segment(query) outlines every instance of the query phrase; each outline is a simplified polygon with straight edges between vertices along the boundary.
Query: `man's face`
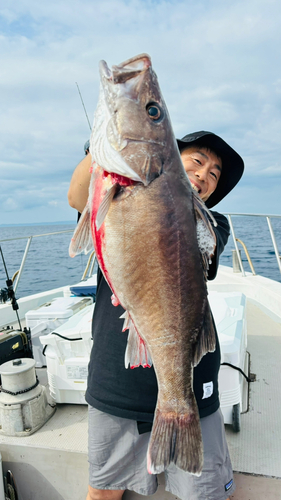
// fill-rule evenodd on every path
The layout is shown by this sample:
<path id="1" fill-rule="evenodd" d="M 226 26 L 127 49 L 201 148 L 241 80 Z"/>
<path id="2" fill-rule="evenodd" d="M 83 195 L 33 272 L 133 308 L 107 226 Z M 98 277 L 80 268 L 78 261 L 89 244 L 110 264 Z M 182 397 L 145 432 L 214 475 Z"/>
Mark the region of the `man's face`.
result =
<path id="1" fill-rule="evenodd" d="M 182 151 L 181 156 L 184 168 L 194 189 L 196 190 L 203 201 L 206 202 L 207 200 L 215 190 L 217 186 L 221 174 L 222 166 L 221 159 L 213 152 L 206 148 L 199 148 L 195 146 Z"/>

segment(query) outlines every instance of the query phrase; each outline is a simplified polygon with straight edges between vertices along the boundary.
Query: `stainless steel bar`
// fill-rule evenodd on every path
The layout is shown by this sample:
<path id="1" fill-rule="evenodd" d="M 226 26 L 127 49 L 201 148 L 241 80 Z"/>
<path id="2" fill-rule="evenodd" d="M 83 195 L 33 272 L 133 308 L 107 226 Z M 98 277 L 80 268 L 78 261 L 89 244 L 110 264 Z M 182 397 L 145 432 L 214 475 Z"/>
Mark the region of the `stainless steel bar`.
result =
<path id="1" fill-rule="evenodd" d="M 59 231 L 57 232 L 47 233 L 36 235 L 32 235 L 31 237 L 34 238 L 46 236 L 58 234 L 69 233 L 74 231 L 74 229 L 70 229 L 70 230 Z M 29 236 L 23 236 L 21 237 L 5 239 L 0 240 L 0 244 L 2 242 L 13 241 L 18 240 L 25 239 L 29 238 Z"/>
<path id="2" fill-rule="evenodd" d="M 18 286 L 21 275 L 25 264 L 26 259 L 29 249 L 31 242 L 33 237 L 31 235 L 28 239 L 24 254 L 22 259 L 20 268 L 18 276 L 17 275 L 17 280 L 14 287 L 14 291 L 15 293 Z"/>
<path id="3" fill-rule="evenodd" d="M 91 276 L 93 272 L 94 267 L 96 260 L 96 255 L 95 255 L 93 260 L 92 263 L 89 274 L 89 276 Z"/>
<path id="4" fill-rule="evenodd" d="M 231 216 L 229 213 L 228 218 L 230 227 L 236 252 L 239 263 L 243 277 L 247 277 L 246 276 L 242 262 L 241 256 L 239 251 L 238 247 L 234 230 L 231 218 Z"/>
<path id="5" fill-rule="evenodd" d="M 88 261 L 86 267 L 82 276 L 81 281 L 85 279 L 86 279 L 87 274 L 91 263 L 91 261 L 95 259 L 95 251 L 92 251 L 88 259 Z M 87 275 L 90 276 L 90 275 L 91 274 Z"/>
<path id="6" fill-rule="evenodd" d="M 265 217 L 276 218 L 280 218 L 281 220 L 281 215 L 267 214 L 261 214 L 243 213 L 228 213 L 224 212 L 224 215 L 229 216 L 227 215 L 239 216 L 243 216 L 260 217 Z"/>
<path id="7" fill-rule="evenodd" d="M 274 233 L 269 216 L 266 217 L 268 224 L 270 233 L 274 249 L 277 261 L 277 263 L 281 274 L 281 259 L 278 248 Z"/>
<path id="8" fill-rule="evenodd" d="M 253 275 L 256 275 L 256 273 L 251 259 L 247 248 L 245 244 L 241 239 L 237 238 L 235 239 L 241 244 L 243 248 L 245 253 Z"/>

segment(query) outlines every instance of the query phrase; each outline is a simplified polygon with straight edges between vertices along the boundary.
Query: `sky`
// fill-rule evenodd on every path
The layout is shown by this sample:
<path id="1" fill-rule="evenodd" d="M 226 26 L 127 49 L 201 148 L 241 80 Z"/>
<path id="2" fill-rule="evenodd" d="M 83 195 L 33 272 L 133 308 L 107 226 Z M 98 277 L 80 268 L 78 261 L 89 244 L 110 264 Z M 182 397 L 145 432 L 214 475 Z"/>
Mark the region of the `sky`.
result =
<path id="1" fill-rule="evenodd" d="M 78 83 L 91 124 L 97 103 L 99 87 L 98 63 L 102 58 L 111 66 L 143 52 L 150 54 L 170 115 L 175 135 L 179 138 L 196 130 L 209 130 L 221 136 L 244 158 L 245 174 L 236 188 L 215 209 L 222 212 L 281 214 L 281 5 L 280 0 L 130 0 L 49 0 L 43 3 L 35 0 L 0 1 L 0 98 L 1 108 L 0 131 L 0 224 L 17 224 L 76 220 L 76 212 L 68 205 L 67 193 L 72 173 L 84 154 L 83 145 L 90 135 L 90 130 L 76 85 Z"/>

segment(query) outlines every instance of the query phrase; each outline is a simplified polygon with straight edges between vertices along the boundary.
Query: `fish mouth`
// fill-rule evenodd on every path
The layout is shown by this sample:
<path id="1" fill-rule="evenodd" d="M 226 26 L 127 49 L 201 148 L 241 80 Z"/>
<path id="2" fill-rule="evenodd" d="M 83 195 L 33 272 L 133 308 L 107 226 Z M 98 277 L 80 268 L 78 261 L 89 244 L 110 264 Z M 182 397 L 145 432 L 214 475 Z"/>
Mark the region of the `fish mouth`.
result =
<path id="1" fill-rule="evenodd" d="M 148 54 L 141 54 L 127 60 L 121 64 L 112 66 L 112 70 L 110 70 L 106 62 L 103 59 L 99 64 L 100 76 L 108 81 L 112 82 L 114 84 L 118 84 L 125 83 L 126 81 L 136 77 L 147 71 L 151 66 L 151 60 Z"/>
<path id="2" fill-rule="evenodd" d="M 163 142 L 157 141 L 149 139 L 146 140 L 144 139 L 126 137 L 125 139 L 124 137 L 124 141 L 127 141 L 127 143 L 141 143 L 154 144 L 158 145 L 163 146 L 166 144 Z"/>
<path id="3" fill-rule="evenodd" d="M 96 160 L 99 165 L 110 173 L 116 174 L 115 183 L 128 188 L 140 184 L 147 186 L 159 173 L 157 168 L 157 173 L 149 172 L 155 169 L 152 165 L 155 160 L 155 149 L 165 147 L 165 143 L 158 137 L 147 137 L 141 131 L 139 135 L 127 126 L 122 130 L 123 119 L 122 110 L 125 102 L 129 100 L 138 104 L 140 93 L 145 82 L 154 77 L 150 57 L 146 54 L 141 54 L 110 68 L 104 60 L 100 61 L 99 66 L 101 85 L 100 91 L 99 108 L 95 118 L 97 125 L 95 131 L 96 151 Z M 132 160 L 134 153 L 132 149 L 134 144 L 144 146 L 138 160 L 145 163 L 139 170 Z M 146 154 L 144 149 L 152 150 Z M 128 150 L 124 151 L 128 145 Z M 121 115 L 118 114 L 121 109 Z"/>
<path id="4" fill-rule="evenodd" d="M 103 60 L 101 60 L 99 64 L 99 68 L 101 77 L 105 78 L 108 80 L 112 80 L 112 72 L 105 61 Z"/>

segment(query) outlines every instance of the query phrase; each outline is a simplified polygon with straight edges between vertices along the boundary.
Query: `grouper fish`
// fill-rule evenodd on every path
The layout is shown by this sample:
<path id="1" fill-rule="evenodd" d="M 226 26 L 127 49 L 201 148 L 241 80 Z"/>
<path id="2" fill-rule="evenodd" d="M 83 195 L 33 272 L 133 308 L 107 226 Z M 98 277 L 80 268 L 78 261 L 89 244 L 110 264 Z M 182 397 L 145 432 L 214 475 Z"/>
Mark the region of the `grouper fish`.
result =
<path id="1" fill-rule="evenodd" d="M 193 370 L 204 354 L 215 349 L 215 334 L 208 301 L 205 276 L 209 259 L 215 247 L 214 235 L 205 212 L 204 204 L 193 190 L 183 167 L 167 109 L 148 55 L 141 54 L 109 69 L 104 61 L 100 61 L 100 94 L 90 142 L 90 150 L 93 160 L 88 202 L 83 212 L 70 244 L 70 255 L 73 256 L 94 246 L 99 265 L 112 291 L 112 303 L 125 308 L 123 331 L 129 330 L 125 361 L 126 367 L 150 367 L 153 363 L 158 383 L 158 398 L 147 456 L 147 471 L 153 474 L 163 472 L 172 462 L 181 469 L 196 475 L 201 475 L 203 463 L 203 449 L 198 409 L 192 387 Z"/>

